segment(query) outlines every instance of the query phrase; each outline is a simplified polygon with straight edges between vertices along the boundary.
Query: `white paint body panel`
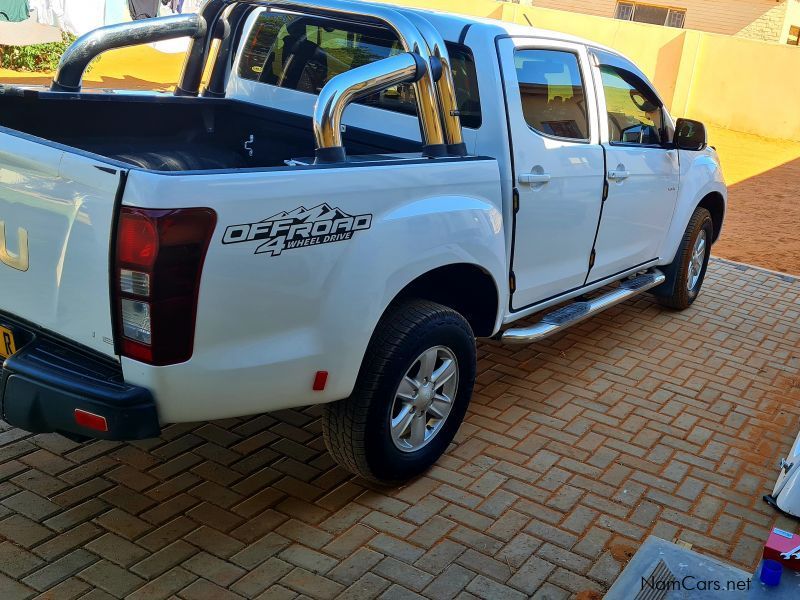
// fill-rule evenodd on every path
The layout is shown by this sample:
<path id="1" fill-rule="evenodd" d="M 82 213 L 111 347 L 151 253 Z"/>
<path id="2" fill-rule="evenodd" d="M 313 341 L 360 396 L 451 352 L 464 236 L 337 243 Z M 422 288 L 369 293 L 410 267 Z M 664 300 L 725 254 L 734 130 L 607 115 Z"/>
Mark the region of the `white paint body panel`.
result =
<path id="1" fill-rule="evenodd" d="M 669 228 L 676 205 L 679 174 L 678 151 L 658 148 L 619 146 L 604 144 L 609 170 L 626 171 L 630 177 L 620 181 L 609 180 L 609 193 L 605 203 L 595 246 L 596 261 L 589 276 L 592 280 L 604 278 L 619 273 L 632 266 L 642 264 L 658 257 L 658 250 Z"/>
<path id="2" fill-rule="evenodd" d="M 473 264 L 490 275 L 499 291 L 495 329 L 600 285 L 582 286 L 589 264 L 577 258 L 590 252 L 599 215 L 598 199 L 589 197 L 593 186 L 599 198 L 605 168 L 602 162 L 603 107 L 593 78 L 586 76 L 592 137 L 586 148 L 536 137 L 524 123 L 513 69 L 498 60 L 498 48 L 549 46 L 574 51 L 587 61 L 587 43 L 571 36 L 492 21 L 421 11 L 449 42 L 464 42 L 474 53 L 483 118 L 480 128 L 463 130 L 470 153 L 493 158 L 308 169 L 275 169 L 198 173 L 154 173 L 131 168 L 121 201 L 126 205 L 153 208 L 211 207 L 219 217 L 202 273 L 193 357 L 183 364 L 155 368 L 127 358 L 120 359 L 126 381 L 152 389 L 163 422 L 193 421 L 237 416 L 341 399 L 350 393 L 376 323 L 396 294 L 416 278 L 438 267 L 454 264 Z M 0 311 L 7 311 L 106 354 L 113 354 L 111 315 L 108 274 L 114 202 L 119 176 L 96 168 L 104 160 L 0 131 L 0 217 L 9 228 L 24 227 L 31 229 L 31 269 L 25 274 L 0 266 Z M 324 203 L 351 215 L 372 214 L 371 228 L 354 232 L 350 240 L 286 250 L 279 255 L 254 254 L 259 242 L 221 243 L 227 226 L 261 221 L 281 212 Z M 692 212 L 707 193 L 727 194 L 714 151 L 679 153 L 680 181 L 674 207 L 630 232 L 630 244 L 654 254 L 652 265 L 671 262 Z M 310 116 L 315 96 L 238 79 L 235 68 L 228 87 L 228 97 Z M 421 139 L 415 117 L 358 105 L 348 108 L 343 123 L 414 140 Z M 545 195 L 526 190 L 520 200 L 523 206 L 515 233 L 512 194 L 518 174 L 539 164 L 556 175 Z M 519 244 L 513 261 L 521 282 L 512 312 L 508 285 L 515 235 Z M 330 372 L 326 390 L 313 393 L 311 383 L 318 369 Z M 604 242 L 610 252 L 636 254 L 616 247 L 612 228 Z M 626 202 L 649 189 L 644 184 Z"/>
<path id="3" fill-rule="evenodd" d="M 24 272 L 0 263 L 0 310 L 10 313 L 107 355 L 114 355 L 109 293 L 109 247 L 113 226 L 113 216 L 120 175 L 116 168 L 109 172 L 96 168 L 104 165 L 103 161 L 63 151 L 32 140 L 0 131 L 0 221 L 4 222 L 9 250 L 18 253 L 20 227 L 28 232 L 29 268 Z"/>
<path id="4" fill-rule="evenodd" d="M 509 110 L 509 120 L 513 134 L 513 154 L 516 167 L 519 208 L 517 215 L 512 268 L 516 278 L 516 291 L 513 297 L 513 308 L 522 308 L 584 285 L 588 269 L 588 263 L 601 210 L 604 173 L 603 149 L 599 144 L 597 105 L 593 86 L 586 86 L 588 113 L 590 128 L 588 141 L 580 142 L 550 137 L 536 131 L 528 125 L 521 110 Z M 564 51 L 574 54 L 579 61 L 584 81 L 591 82 L 586 48 L 578 44 L 523 38 L 501 40 L 498 45 L 509 107 L 522 107 L 514 60 L 515 52 L 542 50 Z M 527 173 L 550 177 L 546 183 L 525 183 L 519 179 Z"/>
<path id="5" fill-rule="evenodd" d="M 504 232 L 496 162 L 490 159 L 421 164 L 199 175 L 163 175 L 132 171 L 122 200 L 126 205 L 153 206 L 153 198 L 171 198 L 170 208 L 208 205 L 218 212 L 218 225 L 207 254 L 200 288 L 194 354 L 186 364 L 156 368 L 123 358 L 126 381 L 156 390 L 161 418 L 168 422 L 227 417 L 339 399 L 349 395 L 375 325 L 388 304 L 410 281 L 437 267 L 461 263 L 478 265 L 494 278 L 502 302 L 506 302 Z M 254 253 L 260 241 L 221 244 L 226 226 L 260 221 L 280 212 L 324 203 L 351 215 L 372 214 L 371 228 L 355 232 L 350 240 L 286 250 L 276 256 Z M 328 385 L 322 393 L 310 391 L 317 370 L 329 371 Z"/>

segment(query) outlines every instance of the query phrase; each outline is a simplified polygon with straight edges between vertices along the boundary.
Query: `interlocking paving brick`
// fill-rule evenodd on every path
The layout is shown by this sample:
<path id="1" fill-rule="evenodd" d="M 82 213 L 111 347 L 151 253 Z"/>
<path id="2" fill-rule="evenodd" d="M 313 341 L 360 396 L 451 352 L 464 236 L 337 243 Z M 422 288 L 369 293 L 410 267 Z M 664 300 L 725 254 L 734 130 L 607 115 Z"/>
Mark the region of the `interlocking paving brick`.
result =
<path id="1" fill-rule="evenodd" d="M 17 514 L 13 514 L 0 521 L 0 536 L 16 544 L 26 548 L 29 548 L 54 534 L 52 531 L 21 515 Z"/>
<path id="2" fill-rule="evenodd" d="M 466 589 L 470 592 L 479 597 L 488 600 L 524 600 L 526 595 L 496 582 L 481 575 L 479 575 L 470 582 Z"/>
<path id="3" fill-rule="evenodd" d="M 36 596 L 36 600 L 73 600 L 79 598 L 84 598 L 94 591 L 90 585 L 76 577 L 71 577 L 52 587 L 40 595 Z"/>
<path id="4" fill-rule="evenodd" d="M 142 586 L 145 581 L 136 575 L 106 560 L 100 560 L 78 574 L 80 578 L 97 587 L 117 597 L 122 597 Z"/>
<path id="5" fill-rule="evenodd" d="M 409 588 L 415 591 L 419 591 L 427 585 L 432 580 L 432 576 L 417 568 L 397 560 L 391 557 L 386 557 L 374 567 L 374 572 L 394 582 Z"/>
<path id="6" fill-rule="evenodd" d="M 175 567 L 153 579 L 143 586 L 128 596 L 126 600 L 160 600 L 171 597 L 179 591 L 186 587 L 198 577 L 179 567 Z"/>
<path id="7" fill-rule="evenodd" d="M 273 556 L 255 568 L 250 571 L 229 588 L 248 597 L 252 597 L 260 593 L 275 583 L 285 575 L 292 571 L 293 566 Z"/>
<path id="8" fill-rule="evenodd" d="M 5 600 L 24 600 L 31 597 L 35 592 L 29 587 L 18 582 L 11 578 L 4 575 L 0 574 L 0 596 Z"/>
<path id="9" fill-rule="evenodd" d="M 228 561 L 223 560 L 205 552 L 198 552 L 188 559 L 182 562 L 182 566 L 195 574 L 222 586 L 228 586 L 235 581 L 244 575 L 247 571 Z"/>
<path id="10" fill-rule="evenodd" d="M 297 567 L 281 579 L 281 583 L 286 586 L 307 595 L 312 598 L 326 600 L 335 598 L 344 590 L 344 586 L 329 579 L 321 577 L 301 568 Z"/>
<path id="11" fill-rule="evenodd" d="M 180 564 L 188 565 L 188 559 L 198 553 L 196 548 L 183 540 L 179 540 L 152 554 L 144 553 L 147 557 L 131 567 L 131 571 L 144 578 L 149 580 L 154 578 Z M 205 574 L 202 574 L 205 578 L 212 579 Z"/>
<path id="12" fill-rule="evenodd" d="M 186 600 L 240 600 L 242 596 L 220 587 L 208 581 L 201 579 L 197 579 L 179 593 L 180 597 Z"/>
<path id="13" fill-rule="evenodd" d="M 339 596 L 339 600 L 351 600 L 372 598 L 376 598 L 385 590 L 391 586 L 391 582 L 372 573 L 367 573 L 357 581 L 344 590 Z"/>
<path id="14" fill-rule="evenodd" d="M 344 585 L 350 585 L 354 583 L 383 559 L 383 555 L 367 548 L 360 548 L 350 556 L 329 571 L 328 577 Z"/>
<path id="15" fill-rule="evenodd" d="M 231 561 L 247 569 L 251 568 L 262 562 L 290 544 L 290 540 L 271 531 L 265 536 L 242 550 L 231 557 Z"/>
<path id="16" fill-rule="evenodd" d="M 83 568 L 97 560 L 96 556 L 82 549 L 78 549 L 50 563 L 24 578 L 23 583 L 40 591 L 44 591 L 81 570 Z M 122 571 L 123 576 L 127 576 L 126 572 Z"/>
<path id="17" fill-rule="evenodd" d="M 18 579 L 36 568 L 44 562 L 40 558 L 21 548 L 14 545 L 7 541 L 0 543 L 0 570 L 7 575 Z"/>
<path id="18" fill-rule="evenodd" d="M 647 534 L 687 540 L 699 551 L 752 570 L 770 526 L 797 531 L 798 525 L 762 503 L 777 473 L 766 467 L 785 455 L 800 425 L 800 282 L 713 259 L 703 294 L 688 312 L 665 312 L 646 296 L 616 307 L 550 340 L 522 348 L 481 341 L 475 395 L 463 427 L 446 455 L 424 476 L 398 489 L 376 488 L 334 466 L 322 445 L 319 407 L 206 423 L 172 425 L 157 439 L 131 443 L 93 442 L 81 445 L 55 435 L 30 435 L 0 423 L 0 598 L 114 598 L 295 598 L 318 597 L 363 598 L 562 598 L 592 590 L 603 593 L 624 565 L 614 556 L 621 547 L 635 548 Z"/>
<path id="19" fill-rule="evenodd" d="M 457 564 L 451 564 L 426 587 L 423 591 L 426 597 L 437 599 L 447 600 L 455 597 L 476 577 L 475 573 Z"/>

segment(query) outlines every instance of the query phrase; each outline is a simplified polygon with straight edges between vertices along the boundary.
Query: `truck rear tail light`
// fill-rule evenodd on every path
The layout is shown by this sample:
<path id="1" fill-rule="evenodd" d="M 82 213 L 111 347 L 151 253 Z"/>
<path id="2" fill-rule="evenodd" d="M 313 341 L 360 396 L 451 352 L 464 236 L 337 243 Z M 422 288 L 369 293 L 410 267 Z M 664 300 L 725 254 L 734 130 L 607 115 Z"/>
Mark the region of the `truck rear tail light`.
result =
<path id="1" fill-rule="evenodd" d="M 149 296 L 150 292 L 150 277 L 148 273 L 137 271 L 133 271 L 126 269 L 120 269 L 120 291 L 139 296 Z"/>
<path id="2" fill-rule="evenodd" d="M 192 356 L 198 293 L 204 259 L 216 222 L 216 212 L 206 208 L 159 210 L 123 207 L 120 214 L 117 237 L 115 272 L 116 276 L 115 287 L 118 321 L 117 332 L 122 355 L 154 365 L 167 365 L 186 361 Z"/>
<path id="3" fill-rule="evenodd" d="M 125 339 L 142 343 L 150 346 L 152 338 L 150 316 L 150 304 L 146 302 L 136 301 L 125 298 L 120 300 L 123 335 Z"/>

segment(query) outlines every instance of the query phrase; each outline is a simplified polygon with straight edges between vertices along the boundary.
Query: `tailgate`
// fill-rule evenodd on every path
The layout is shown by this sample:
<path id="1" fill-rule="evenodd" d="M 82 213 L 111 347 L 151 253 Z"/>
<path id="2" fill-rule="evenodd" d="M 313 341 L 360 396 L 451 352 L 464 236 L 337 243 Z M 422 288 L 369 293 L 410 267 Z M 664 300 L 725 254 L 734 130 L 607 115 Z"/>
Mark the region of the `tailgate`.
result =
<path id="1" fill-rule="evenodd" d="M 3 313 L 20 318 L 105 354 L 114 356 L 109 280 L 109 251 L 115 212 L 115 200 L 122 175 L 119 169 L 103 163 L 101 159 L 70 153 L 37 141 L 11 134 L 0 130 L 0 327 L 3 323 Z"/>

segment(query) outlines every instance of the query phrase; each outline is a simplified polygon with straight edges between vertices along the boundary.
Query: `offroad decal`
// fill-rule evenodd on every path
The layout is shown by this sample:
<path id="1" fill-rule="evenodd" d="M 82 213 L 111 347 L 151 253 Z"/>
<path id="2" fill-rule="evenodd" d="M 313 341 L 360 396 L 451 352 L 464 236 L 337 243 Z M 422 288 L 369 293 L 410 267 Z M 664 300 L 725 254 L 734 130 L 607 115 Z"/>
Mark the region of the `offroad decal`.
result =
<path id="1" fill-rule="evenodd" d="M 324 203 L 311 209 L 300 207 L 289 212 L 285 211 L 255 223 L 228 226 L 223 237 L 223 244 L 264 241 L 255 248 L 254 254 L 265 254 L 277 257 L 285 250 L 348 240 L 352 238 L 354 232 L 371 228 L 372 214 L 350 215 L 338 208 L 333 208 Z"/>

